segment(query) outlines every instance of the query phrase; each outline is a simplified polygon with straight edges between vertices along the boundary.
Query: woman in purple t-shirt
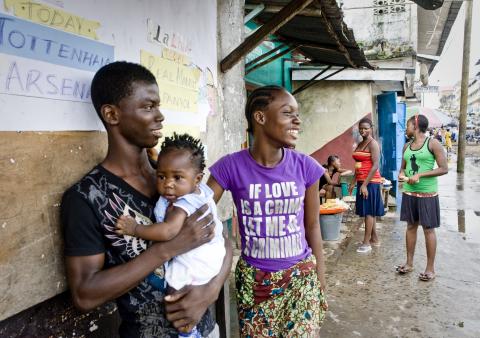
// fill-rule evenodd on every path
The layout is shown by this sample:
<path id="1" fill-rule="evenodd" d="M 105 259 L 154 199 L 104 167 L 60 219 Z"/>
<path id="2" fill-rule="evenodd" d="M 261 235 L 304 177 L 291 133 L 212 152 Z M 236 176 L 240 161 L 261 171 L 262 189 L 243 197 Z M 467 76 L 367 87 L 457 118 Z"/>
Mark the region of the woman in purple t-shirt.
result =
<path id="1" fill-rule="evenodd" d="M 257 337 L 261 336 L 318 337 L 321 323 L 327 306 L 323 294 L 325 283 L 322 239 L 320 235 L 318 181 L 325 171 L 314 159 L 290 149 L 296 145 L 301 122 L 298 113 L 298 105 L 294 97 L 281 87 L 268 86 L 254 90 L 249 96 L 245 111 L 248 124 L 248 131 L 253 134 L 254 144 L 249 148 L 223 157 L 210 168 L 211 175 L 207 184 L 214 190 L 214 198 L 217 202 L 225 190 L 231 191 L 237 210 L 242 246 L 242 254 L 236 268 L 236 286 L 240 331 L 241 336 Z"/>

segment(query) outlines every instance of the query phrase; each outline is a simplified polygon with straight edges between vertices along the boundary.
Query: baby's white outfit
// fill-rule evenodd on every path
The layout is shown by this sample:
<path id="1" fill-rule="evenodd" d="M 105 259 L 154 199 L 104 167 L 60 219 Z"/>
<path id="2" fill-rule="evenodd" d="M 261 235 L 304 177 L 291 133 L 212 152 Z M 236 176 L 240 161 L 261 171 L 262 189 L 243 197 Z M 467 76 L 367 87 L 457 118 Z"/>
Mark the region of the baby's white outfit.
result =
<path id="1" fill-rule="evenodd" d="M 212 214 L 215 226 L 215 234 L 213 239 L 209 242 L 201 246 L 190 251 L 175 257 L 165 264 L 165 278 L 168 284 L 175 289 L 178 290 L 187 285 L 202 285 L 207 283 L 220 272 L 226 252 L 224 244 L 224 239 L 222 234 L 223 226 L 218 218 L 216 205 L 213 199 L 213 192 L 205 183 L 200 183 L 199 188 L 201 194 L 192 193 L 180 197 L 172 204 L 176 207 L 183 209 L 189 216 L 203 205 L 208 203 L 209 209 L 202 218 L 209 213 Z M 169 202 L 165 198 L 160 197 L 154 209 L 154 212 L 157 222 L 163 222 Z"/>

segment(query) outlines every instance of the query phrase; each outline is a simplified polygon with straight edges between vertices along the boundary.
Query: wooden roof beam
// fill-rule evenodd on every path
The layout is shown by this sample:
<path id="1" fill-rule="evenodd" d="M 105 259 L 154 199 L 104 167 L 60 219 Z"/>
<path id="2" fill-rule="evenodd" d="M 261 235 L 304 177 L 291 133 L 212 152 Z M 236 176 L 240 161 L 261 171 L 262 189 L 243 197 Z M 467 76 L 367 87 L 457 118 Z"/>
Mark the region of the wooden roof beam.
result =
<path id="1" fill-rule="evenodd" d="M 247 68 L 257 63 L 265 58 L 270 56 L 270 55 L 274 54 L 287 47 L 288 49 L 289 45 L 285 44 L 281 44 L 275 48 L 270 50 L 267 52 L 260 55 L 253 60 L 249 62 L 245 65 L 245 68 Z"/>
<path id="2" fill-rule="evenodd" d="M 274 55 L 263 61 L 259 63 L 258 63 L 247 69 L 246 68 L 245 75 L 246 75 L 251 72 L 260 67 L 277 59 L 290 52 L 291 52 L 297 48 L 297 46 L 288 46 L 286 49 L 279 53 Z"/>
<path id="3" fill-rule="evenodd" d="M 334 40 L 337 45 L 338 50 L 341 52 L 351 67 L 355 68 L 359 68 L 358 67 L 353 61 L 348 51 L 345 46 L 341 43 L 340 39 L 336 33 L 332 25 L 328 19 L 322 11 L 322 15 L 321 14 L 320 18 L 326 30 L 330 37 Z"/>
<path id="4" fill-rule="evenodd" d="M 275 32 L 286 23 L 310 4 L 314 0 L 292 0 L 267 22 L 252 34 L 246 38 L 243 42 L 226 57 L 221 61 L 220 66 L 222 72 L 225 72 L 231 68 L 240 61 L 240 59 L 250 52 L 256 47 L 269 35 Z"/>
<path id="5" fill-rule="evenodd" d="M 315 17 L 320 17 L 322 13 L 320 9 L 306 8 L 296 14 L 300 16 Z M 265 5 L 263 9 L 264 14 L 265 13 L 277 13 L 283 8 L 282 6 L 274 5 Z M 256 8 L 256 5 L 246 4 L 245 7 L 247 9 L 252 9 Z"/>

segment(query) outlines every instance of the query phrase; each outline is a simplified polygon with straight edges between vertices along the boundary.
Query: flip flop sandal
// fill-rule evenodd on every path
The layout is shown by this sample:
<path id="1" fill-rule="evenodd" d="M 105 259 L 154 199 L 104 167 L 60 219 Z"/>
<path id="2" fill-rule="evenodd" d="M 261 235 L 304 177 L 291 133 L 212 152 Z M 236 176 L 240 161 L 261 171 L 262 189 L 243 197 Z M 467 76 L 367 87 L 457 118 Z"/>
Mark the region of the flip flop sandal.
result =
<path id="1" fill-rule="evenodd" d="M 399 265 L 395 267 L 397 273 L 401 275 L 407 274 L 413 271 L 415 269 L 412 267 L 406 267 L 406 265 Z"/>
<path id="2" fill-rule="evenodd" d="M 362 245 L 358 247 L 356 251 L 358 253 L 367 253 L 371 251 L 372 249 L 370 245 Z"/>
<path id="3" fill-rule="evenodd" d="M 420 273 L 419 276 L 419 280 L 426 282 L 432 281 L 437 276 L 433 273 Z"/>

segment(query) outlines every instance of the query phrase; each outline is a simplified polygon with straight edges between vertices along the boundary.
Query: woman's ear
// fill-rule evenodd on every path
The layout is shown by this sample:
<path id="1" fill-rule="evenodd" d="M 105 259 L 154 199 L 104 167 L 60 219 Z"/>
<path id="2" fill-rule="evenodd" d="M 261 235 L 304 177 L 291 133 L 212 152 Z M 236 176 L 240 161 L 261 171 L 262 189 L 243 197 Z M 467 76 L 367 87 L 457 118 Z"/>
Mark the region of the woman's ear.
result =
<path id="1" fill-rule="evenodd" d="M 117 125 L 119 122 L 118 110 L 116 106 L 110 104 L 106 104 L 101 107 L 101 114 L 103 119 L 107 124 L 112 125 Z"/>
<path id="2" fill-rule="evenodd" d="M 253 118 L 258 124 L 263 125 L 265 124 L 265 119 L 266 121 L 265 114 L 261 111 L 255 111 L 253 114 Z"/>

